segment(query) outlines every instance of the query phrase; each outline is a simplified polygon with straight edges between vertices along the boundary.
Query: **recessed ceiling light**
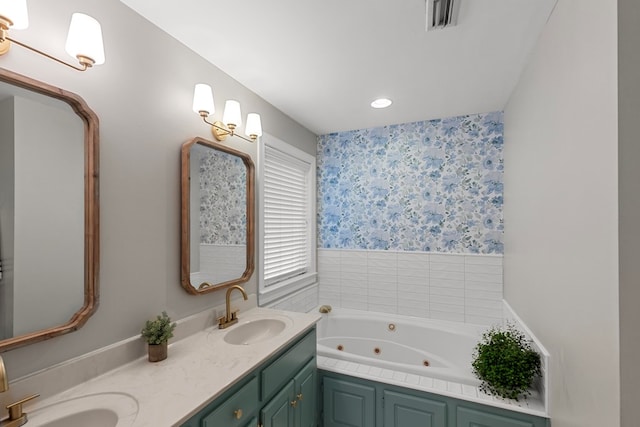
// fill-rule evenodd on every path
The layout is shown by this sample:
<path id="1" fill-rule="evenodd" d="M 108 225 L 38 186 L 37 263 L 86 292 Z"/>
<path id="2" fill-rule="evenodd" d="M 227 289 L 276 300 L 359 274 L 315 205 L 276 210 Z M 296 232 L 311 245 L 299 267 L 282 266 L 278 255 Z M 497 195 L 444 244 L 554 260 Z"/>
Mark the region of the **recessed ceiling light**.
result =
<path id="1" fill-rule="evenodd" d="M 393 102 L 389 99 L 385 98 L 380 98 L 371 102 L 371 107 L 378 109 L 385 108 L 391 105 L 392 103 Z"/>

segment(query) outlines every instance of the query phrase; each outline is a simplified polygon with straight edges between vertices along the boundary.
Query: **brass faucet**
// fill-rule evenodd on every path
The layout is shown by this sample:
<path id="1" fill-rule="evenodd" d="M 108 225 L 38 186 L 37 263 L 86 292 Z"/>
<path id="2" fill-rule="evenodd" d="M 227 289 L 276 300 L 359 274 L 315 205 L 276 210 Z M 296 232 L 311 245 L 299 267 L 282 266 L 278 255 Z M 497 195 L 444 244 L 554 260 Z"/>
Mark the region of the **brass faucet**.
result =
<path id="1" fill-rule="evenodd" d="M 219 329 L 224 329 L 238 322 L 237 314 L 238 310 L 232 312 L 231 309 L 230 297 L 233 290 L 235 289 L 239 290 L 242 294 L 244 300 L 249 299 L 245 291 L 242 287 L 238 285 L 233 286 L 229 287 L 226 293 L 226 315 L 219 318 L 218 321 L 218 325 Z"/>
<path id="2" fill-rule="evenodd" d="M 24 425 L 28 421 L 26 413 L 23 413 L 22 405 L 27 402 L 40 396 L 39 394 L 35 394 L 8 405 L 6 407 L 9 412 L 9 416 L 1 421 L 0 419 L 0 427 L 16 427 Z M 0 357 L 0 392 L 5 392 L 9 389 L 8 382 L 8 378 L 6 374 L 6 371 L 2 357 Z"/>

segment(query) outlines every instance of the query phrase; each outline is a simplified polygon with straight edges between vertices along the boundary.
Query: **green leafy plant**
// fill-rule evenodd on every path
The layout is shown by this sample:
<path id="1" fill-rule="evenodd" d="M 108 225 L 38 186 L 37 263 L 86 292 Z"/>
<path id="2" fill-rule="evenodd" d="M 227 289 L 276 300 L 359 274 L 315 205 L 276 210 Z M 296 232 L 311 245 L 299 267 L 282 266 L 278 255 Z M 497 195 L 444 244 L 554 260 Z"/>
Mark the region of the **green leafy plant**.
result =
<path id="1" fill-rule="evenodd" d="M 473 372 L 482 382 L 480 389 L 485 392 L 497 395 L 501 397 L 518 400 L 521 395 L 527 396 L 531 394 L 529 390 L 535 377 L 541 375 L 541 364 L 539 354 L 532 349 L 524 334 L 516 329 L 514 325 L 508 324 L 505 328 L 495 327 L 484 333 L 480 342 L 476 345 L 472 361 Z"/>
<path id="2" fill-rule="evenodd" d="M 141 332 L 141 335 L 148 344 L 160 344 L 166 342 L 173 337 L 173 332 L 177 324 L 176 323 L 172 323 L 170 318 L 164 310 L 161 317 L 159 314 L 155 320 L 147 320 L 144 327 Z"/>

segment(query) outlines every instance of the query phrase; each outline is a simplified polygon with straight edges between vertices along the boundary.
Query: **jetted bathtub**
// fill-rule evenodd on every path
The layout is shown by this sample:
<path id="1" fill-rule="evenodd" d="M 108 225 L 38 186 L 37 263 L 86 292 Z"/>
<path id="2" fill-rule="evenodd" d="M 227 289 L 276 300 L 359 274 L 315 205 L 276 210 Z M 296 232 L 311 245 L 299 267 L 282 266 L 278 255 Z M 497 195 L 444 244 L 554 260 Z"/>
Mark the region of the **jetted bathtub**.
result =
<path id="1" fill-rule="evenodd" d="M 323 316 L 318 325 L 318 340 L 317 349 L 318 355 L 399 372 L 424 376 L 476 386 L 480 384 L 471 371 L 473 349 L 481 337 L 484 327 L 460 323 L 343 309 L 338 308 Z"/>

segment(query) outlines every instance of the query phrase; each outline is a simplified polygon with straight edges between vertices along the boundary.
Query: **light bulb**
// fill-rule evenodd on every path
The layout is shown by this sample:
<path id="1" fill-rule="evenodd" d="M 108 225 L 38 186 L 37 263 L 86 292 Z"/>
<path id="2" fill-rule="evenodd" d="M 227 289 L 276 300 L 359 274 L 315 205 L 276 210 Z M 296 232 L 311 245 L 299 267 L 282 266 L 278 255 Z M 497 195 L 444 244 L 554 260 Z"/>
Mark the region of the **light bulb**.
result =
<path id="1" fill-rule="evenodd" d="M 213 114 L 215 111 L 212 89 L 209 85 L 200 83 L 195 85 L 193 100 L 193 111 L 200 114 L 201 110 L 205 112 L 209 115 Z"/>
<path id="2" fill-rule="evenodd" d="M 223 123 L 229 127 L 230 129 L 234 129 L 242 124 L 241 113 L 240 105 L 238 101 L 232 100 L 226 100 L 225 107 L 223 115 Z"/>
<path id="3" fill-rule="evenodd" d="M 262 136 L 262 132 L 261 121 L 260 115 L 256 113 L 249 113 L 247 116 L 247 120 L 245 129 L 245 133 L 247 136 L 254 137 L 252 136 L 258 137 Z"/>
<path id="4" fill-rule="evenodd" d="M 24 29 L 28 28 L 28 13 L 26 0 L 0 0 L 0 17 L 3 17 L 11 21 L 12 25 L 11 26 L 12 29 Z"/>

